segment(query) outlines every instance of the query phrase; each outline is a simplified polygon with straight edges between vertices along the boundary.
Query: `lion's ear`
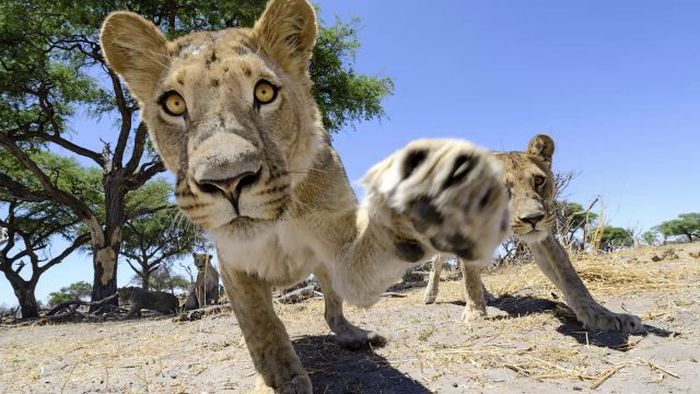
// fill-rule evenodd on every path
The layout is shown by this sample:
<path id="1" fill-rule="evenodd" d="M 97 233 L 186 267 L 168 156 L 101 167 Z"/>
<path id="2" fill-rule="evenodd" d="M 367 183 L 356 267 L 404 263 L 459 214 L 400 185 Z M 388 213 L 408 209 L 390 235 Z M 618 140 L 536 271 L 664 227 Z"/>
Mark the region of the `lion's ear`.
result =
<path id="1" fill-rule="evenodd" d="M 267 5 L 266 9 L 253 28 L 254 41 L 258 47 L 288 73 L 299 76 L 306 75 L 316 37 L 317 27 L 315 12 L 311 4 L 306 0 L 270 0 Z"/>
<path id="2" fill-rule="evenodd" d="M 132 12 L 118 11 L 109 15 L 103 23 L 100 38 L 102 50 L 108 65 L 118 74 L 124 78 L 130 90 L 137 99 L 142 102 L 152 98 L 156 85 L 169 61 L 167 46 L 167 41 L 158 28 L 152 23 Z"/>
<path id="3" fill-rule="evenodd" d="M 547 135 L 540 134 L 542 135 L 537 135 L 531 139 L 529 143 L 526 151 L 529 156 L 532 156 L 546 163 L 551 167 L 552 159 L 554 153 L 555 147 L 553 139 Z"/>

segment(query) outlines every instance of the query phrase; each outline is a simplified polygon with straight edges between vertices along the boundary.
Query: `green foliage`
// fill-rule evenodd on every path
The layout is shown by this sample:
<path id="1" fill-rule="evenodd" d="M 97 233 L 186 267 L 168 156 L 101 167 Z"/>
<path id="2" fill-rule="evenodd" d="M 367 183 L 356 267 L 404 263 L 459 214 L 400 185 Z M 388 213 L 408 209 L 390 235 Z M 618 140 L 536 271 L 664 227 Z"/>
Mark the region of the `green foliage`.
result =
<path id="1" fill-rule="evenodd" d="M 90 205 L 93 209 L 97 209 L 103 200 L 103 192 L 101 182 L 101 174 L 99 170 L 82 166 L 72 157 L 63 157 L 53 153 L 35 148 L 28 149 L 29 156 L 60 190 L 70 193 Z M 0 173 L 12 179 L 29 190 L 39 192 L 42 188 L 36 176 L 23 166 L 18 160 L 0 147 Z M 9 201 L 15 198 L 11 194 L 0 189 L 0 201 Z"/>
<path id="2" fill-rule="evenodd" d="M 90 284 L 84 281 L 80 281 L 71 284 L 67 287 L 63 287 L 57 292 L 50 293 L 48 302 L 49 306 L 55 306 L 63 302 L 66 302 L 74 300 L 81 300 L 85 301 L 89 299 L 92 287 Z"/>
<path id="3" fill-rule="evenodd" d="M 19 200 L 10 194 L 0 190 L 0 202 L 12 216 L 12 223 L 7 223 L 6 227 L 11 227 L 18 233 L 24 233 L 33 250 L 37 251 L 48 246 L 51 238 L 55 235 L 59 235 L 68 240 L 72 240 L 84 232 L 80 227 L 77 218 L 68 210 L 50 200 L 30 201 Z M 31 150 L 30 157 L 53 181 L 59 189 L 73 194 L 92 206 L 97 207 L 102 201 L 99 170 L 83 168 L 72 158 L 61 157 L 46 151 Z M 38 180 L 13 157 L 5 152 L 0 147 L 0 174 L 11 177 L 30 190 L 41 190 Z"/>
<path id="4" fill-rule="evenodd" d="M 201 231 L 190 224 L 184 219 L 178 217 L 179 213 L 178 208 L 174 206 L 168 206 L 154 213 L 141 216 L 130 221 L 124 229 L 122 237 L 122 254 L 129 260 L 136 261 L 139 265 L 168 262 L 190 253 L 198 240 L 202 237 Z"/>
<path id="5" fill-rule="evenodd" d="M 192 252 L 197 242 L 203 240 L 201 230 L 193 226 L 181 217 L 177 207 L 168 203 L 172 192 L 170 184 L 163 180 L 157 180 L 149 183 L 132 194 L 134 207 L 129 209 L 142 209 L 146 206 L 153 207 L 153 211 L 130 220 L 124 228 L 122 236 L 122 245 L 121 252 L 129 265 L 139 278 L 148 278 L 149 285 L 173 287 L 176 283 L 167 275 L 160 279 L 153 277 L 164 269 L 168 275 L 170 270 L 165 269 L 172 261 Z"/>
<path id="6" fill-rule="evenodd" d="M 29 120 L 39 125 L 46 112 L 35 95 L 26 93 L 38 89 L 44 89 L 59 122 L 65 122 L 69 119 L 77 105 L 87 105 L 95 115 L 114 111 L 116 106 L 112 86 L 100 65 L 103 61 L 99 47 L 98 34 L 101 23 L 111 11 L 125 9 L 137 12 L 155 23 L 171 38 L 199 30 L 214 30 L 230 27 L 250 27 L 262 12 L 266 2 L 262 0 L 222 0 L 156 2 L 146 0 L 121 2 L 88 0 L 31 1 L 19 0 L 0 4 L 0 34 L 3 38 L 0 53 L 0 91 L 4 92 L 0 105 L 0 127 L 5 130 L 6 115 L 11 114 L 14 121 Z M 359 121 L 382 117 L 384 112 L 380 102 L 394 91 L 391 79 L 358 74 L 352 67 L 357 49 L 360 45 L 356 38 L 358 19 L 346 23 L 338 20 L 331 26 L 321 25 L 310 69 L 314 85 L 312 92 L 319 103 L 323 116 L 323 122 L 330 133 Z"/>
<path id="7" fill-rule="evenodd" d="M 569 233 L 575 232 L 587 225 L 589 225 L 597 220 L 598 214 L 591 212 L 586 212 L 582 205 L 575 202 L 561 201 L 557 203 L 558 205 L 558 209 L 562 212 L 562 216 L 566 218 L 566 227 Z"/>
<path id="8" fill-rule="evenodd" d="M 320 29 L 310 68 L 310 74 L 314 83 L 312 92 L 321 109 L 325 128 L 330 132 L 338 131 L 344 126 L 360 120 L 369 120 L 375 118 L 380 118 L 385 114 L 380 102 L 383 98 L 393 93 L 393 83 L 391 79 L 365 76 L 356 73 L 351 66 L 354 61 L 356 51 L 360 45 L 356 38 L 356 33 L 359 20 L 354 18 L 349 24 L 336 19 L 336 26 L 327 28 L 322 25 Z"/>
<path id="9" fill-rule="evenodd" d="M 634 241 L 632 232 L 624 228 L 611 226 L 605 226 L 602 232 L 600 244 L 603 250 L 611 250 L 623 247 L 628 247 L 633 245 Z"/>
<path id="10" fill-rule="evenodd" d="M 655 228 L 666 238 L 674 236 L 685 236 L 689 242 L 700 239 L 700 213 L 688 213 L 679 215 L 677 220 L 675 219 L 663 222 Z"/>
<path id="11" fill-rule="evenodd" d="M 189 292 L 191 285 L 190 281 L 183 276 L 172 271 L 170 264 L 165 264 L 151 274 L 149 282 L 149 289 L 152 291 L 167 291 L 175 293 L 185 293 Z M 140 280 L 137 274 L 134 278 L 136 280 Z"/>
<path id="12" fill-rule="evenodd" d="M 645 243 L 651 246 L 655 245 L 658 239 L 658 233 L 652 229 L 641 234 L 641 238 L 643 239 Z"/>
<path id="13" fill-rule="evenodd" d="M 164 192 L 160 184 L 151 185 L 148 180 L 165 170 L 148 143 L 145 128 L 138 126 L 138 107 L 114 73 L 106 66 L 99 43 L 99 32 L 102 21 L 111 11 L 129 9 L 154 22 L 170 38 L 197 30 L 216 30 L 228 27 L 250 27 L 263 10 L 266 0 L 175 0 L 166 2 L 147 0 L 14 0 L 0 2 L 0 145 L 6 150 L 0 151 L 0 161 L 10 155 L 21 159 L 24 151 L 33 154 L 22 166 L 32 168 L 28 161 L 37 160 L 40 170 L 5 172 L 7 165 L 0 170 L 0 192 L 25 200 L 29 198 L 58 206 L 64 216 L 72 215 L 83 220 L 82 232 L 89 223 L 93 248 L 111 247 L 118 253 L 118 235 L 126 222 L 158 208 Z M 312 92 L 318 100 L 327 131 L 333 132 L 359 121 L 383 117 L 382 99 L 392 93 L 393 85 L 389 79 L 363 75 L 353 71 L 354 54 L 359 45 L 356 38 L 357 20 L 347 24 L 339 21 L 333 26 L 321 26 L 310 70 L 314 85 Z M 78 109 L 114 120 L 114 128 L 96 127 L 90 131 L 106 142 L 97 149 L 78 145 L 69 127 Z M 111 269 L 114 274 L 106 284 L 96 280 L 93 293 L 95 300 L 112 293 L 116 286 L 116 267 L 94 259 L 95 267 Z M 73 160 L 57 157 L 41 157 L 42 151 L 67 152 L 95 164 L 97 169 L 84 171 Z M 16 186 L 28 182 L 35 193 L 18 193 Z M 46 178 L 40 177 L 42 169 L 48 173 Z M 56 193 L 56 188 L 69 194 Z"/>

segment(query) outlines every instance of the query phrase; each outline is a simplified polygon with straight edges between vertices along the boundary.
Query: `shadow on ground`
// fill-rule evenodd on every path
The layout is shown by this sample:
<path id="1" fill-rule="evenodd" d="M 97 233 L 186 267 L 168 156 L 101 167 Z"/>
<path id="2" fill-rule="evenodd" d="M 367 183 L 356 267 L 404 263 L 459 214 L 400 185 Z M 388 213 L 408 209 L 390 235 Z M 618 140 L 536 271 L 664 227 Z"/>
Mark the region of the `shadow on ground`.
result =
<path id="1" fill-rule="evenodd" d="M 593 330 L 586 330 L 576 318 L 574 313 L 565 303 L 549 299 L 530 296 L 503 295 L 499 297 L 487 299 L 487 304 L 508 313 L 508 317 L 517 317 L 531 314 L 550 313 L 561 322 L 561 326 L 556 329 L 561 334 L 572 337 L 580 343 L 613 349 L 624 352 L 631 349 L 629 338 L 629 334 L 618 332 L 609 332 Z M 680 333 L 670 331 L 650 325 L 645 324 L 646 333 L 642 335 L 653 335 L 661 337 L 666 337 L 680 335 Z M 458 301 L 451 303 L 464 306 L 466 303 Z M 497 320 L 500 317 L 492 317 Z"/>
<path id="2" fill-rule="evenodd" d="M 339 347 L 331 336 L 303 336 L 292 340 L 293 345 L 312 381 L 315 393 L 345 393 L 352 394 L 367 393 L 426 394 L 431 392 L 418 382 L 392 367 L 386 359 L 368 350 L 360 351 L 350 351 Z"/>

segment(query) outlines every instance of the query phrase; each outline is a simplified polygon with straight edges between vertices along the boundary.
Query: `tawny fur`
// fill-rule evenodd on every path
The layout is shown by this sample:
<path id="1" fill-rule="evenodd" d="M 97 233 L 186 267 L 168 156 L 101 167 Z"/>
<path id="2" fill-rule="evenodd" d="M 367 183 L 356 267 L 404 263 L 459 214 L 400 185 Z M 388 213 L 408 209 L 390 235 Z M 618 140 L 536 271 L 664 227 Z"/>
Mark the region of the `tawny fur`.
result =
<path id="1" fill-rule="evenodd" d="M 528 245 L 538 266 L 563 294 L 568 304 L 573 310 L 578 320 L 587 328 L 608 331 L 640 332 L 644 329 L 639 318 L 629 314 L 612 312 L 595 301 L 571 264 L 568 254 L 553 235 L 553 195 L 554 178 L 551 170 L 554 142 L 548 135 L 538 135 L 533 138 L 524 152 L 501 152 L 493 154 L 500 162 L 504 171 L 504 179 L 512 194 L 511 205 L 511 226 L 514 234 Z M 484 287 L 477 270 L 469 269 L 463 277 L 467 304 L 462 319 L 466 321 L 486 315 L 486 304 L 483 291 Z M 424 296 L 424 302 L 429 304 L 435 301 L 438 294 L 440 272 L 446 255 L 437 255 L 433 260 L 433 267 Z M 461 259 L 462 268 L 470 267 L 470 263 Z M 544 179 L 544 183 L 538 186 L 537 178 Z"/>
<path id="2" fill-rule="evenodd" d="M 178 312 L 179 308 L 179 303 L 176 297 L 172 294 L 159 291 L 146 291 L 139 287 L 125 287 L 118 290 L 119 302 L 130 303 L 130 309 L 123 319 L 128 319 L 133 317 L 140 316 L 140 311 L 143 309 L 153 310 L 165 314 L 174 314 Z"/>
<path id="3" fill-rule="evenodd" d="M 216 303 L 220 295 L 219 288 L 219 276 L 218 272 L 212 263 L 212 255 L 206 254 L 193 253 L 193 259 L 198 271 L 195 283 L 184 305 L 185 310 L 195 309 Z"/>
<path id="4" fill-rule="evenodd" d="M 501 226 L 508 213 L 508 199 L 497 162 L 484 151 L 462 140 L 419 140 L 409 144 L 372 168 L 365 177 L 366 200 L 358 204 L 339 158 L 323 128 L 319 110 L 310 93 L 311 81 L 307 72 L 316 32 L 314 8 L 305 0 L 272 0 L 253 28 L 194 33 L 168 43 L 152 25 L 134 13 L 115 12 L 104 23 L 100 41 L 110 67 L 122 76 L 139 102 L 152 139 L 167 168 L 176 175 L 176 200 L 188 220 L 204 228 L 216 242 L 222 279 L 259 377 L 260 391 L 311 393 L 311 382 L 294 351 L 284 328 L 272 309 L 271 287 L 291 286 L 313 273 L 319 278 L 326 302 L 326 321 L 342 346 L 354 347 L 383 344 L 385 338 L 354 326 L 343 317 L 342 300 L 366 307 L 376 302 L 386 287 L 398 280 L 406 269 L 423 258 L 441 251 L 479 259 L 489 257 L 508 229 Z M 168 114 L 164 101 L 173 94 L 188 107 L 181 115 Z M 277 94 L 262 101 L 254 89 L 263 82 Z"/>

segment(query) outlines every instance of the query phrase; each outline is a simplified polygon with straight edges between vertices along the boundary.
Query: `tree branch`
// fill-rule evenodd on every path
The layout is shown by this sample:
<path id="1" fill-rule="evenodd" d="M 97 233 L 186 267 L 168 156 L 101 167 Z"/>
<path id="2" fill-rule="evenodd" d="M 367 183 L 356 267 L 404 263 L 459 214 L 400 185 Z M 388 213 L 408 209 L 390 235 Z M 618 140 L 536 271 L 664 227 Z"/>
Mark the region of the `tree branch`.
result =
<path id="1" fill-rule="evenodd" d="M 40 274 L 44 272 L 53 266 L 63 261 L 66 257 L 72 253 L 77 249 L 89 241 L 90 237 L 88 233 L 84 233 L 77 237 L 72 244 L 68 247 L 61 253 L 39 268 Z"/>
<path id="2" fill-rule="evenodd" d="M 125 170 L 128 175 L 132 175 L 136 170 L 139 163 L 143 155 L 146 143 L 146 138 L 148 134 L 148 130 L 146 124 L 141 121 L 137 128 L 134 141 L 134 145 L 131 158 L 125 166 Z"/>
<path id="3" fill-rule="evenodd" d="M 4 146 L 22 165 L 26 169 L 36 176 L 45 192 L 52 196 L 51 200 L 59 203 L 68 207 L 81 219 L 86 219 L 94 216 L 86 204 L 74 196 L 59 189 L 51 180 L 46 173 L 43 172 L 36 162 L 35 162 L 4 133 L 0 133 L 0 145 Z"/>
<path id="4" fill-rule="evenodd" d="M 35 138 L 54 143 L 69 151 L 92 160 L 102 168 L 104 165 L 104 161 L 101 154 L 86 148 L 80 146 L 56 134 L 40 133 L 35 132 L 31 133 L 24 133 L 23 136 L 31 138 Z"/>
<path id="5" fill-rule="evenodd" d="M 130 260 L 126 260 L 131 269 L 138 275 L 140 276 L 142 275 L 142 271 L 140 271 L 131 264 Z"/>
<path id="6" fill-rule="evenodd" d="M 128 211 L 125 215 L 127 221 L 141 216 L 146 214 L 150 214 L 155 213 L 164 209 L 166 209 L 170 207 L 170 205 L 163 205 L 158 207 L 148 208 L 136 209 L 136 210 L 129 212 Z"/>
<path id="7" fill-rule="evenodd" d="M 143 166 L 140 172 L 129 178 L 128 182 L 125 182 L 128 190 L 135 190 L 139 188 L 145 184 L 148 180 L 152 178 L 159 173 L 166 171 L 164 165 L 160 160 L 154 162 L 148 167 Z"/>
<path id="8" fill-rule="evenodd" d="M 41 202 L 51 200 L 48 194 L 42 191 L 32 191 L 20 183 L 13 180 L 6 174 L 0 171 L 0 193 L 6 193 L 20 200 L 30 202 Z"/>
<path id="9" fill-rule="evenodd" d="M 125 95 L 118 77 L 111 69 L 108 69 L 108 74 L 112 83 L 118 110 L 121 116 L 121 126 L 118 139 L 113 158 L 113 164 L 121 169 L 124 155 L 129 135 L 131 131 L 132 121 L 132 116 L 133 114 L 126 101 Z"/>

